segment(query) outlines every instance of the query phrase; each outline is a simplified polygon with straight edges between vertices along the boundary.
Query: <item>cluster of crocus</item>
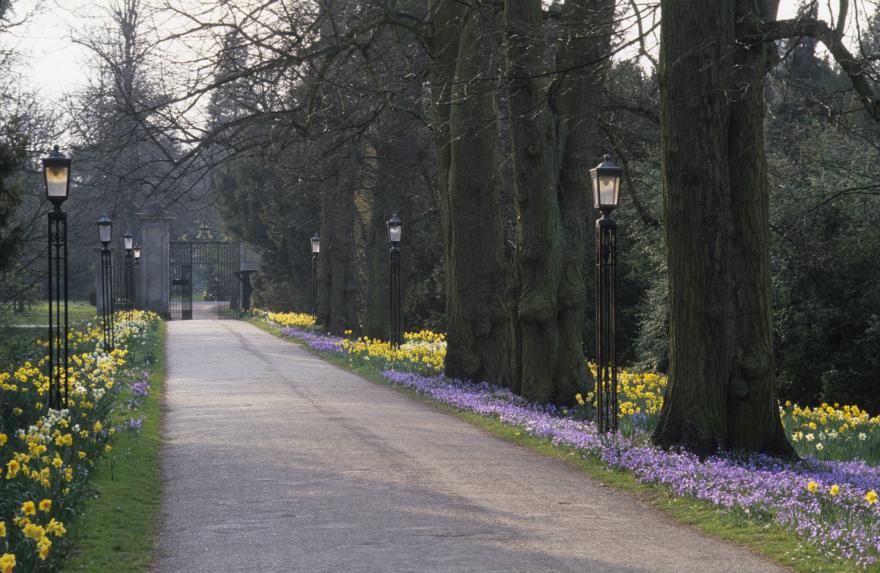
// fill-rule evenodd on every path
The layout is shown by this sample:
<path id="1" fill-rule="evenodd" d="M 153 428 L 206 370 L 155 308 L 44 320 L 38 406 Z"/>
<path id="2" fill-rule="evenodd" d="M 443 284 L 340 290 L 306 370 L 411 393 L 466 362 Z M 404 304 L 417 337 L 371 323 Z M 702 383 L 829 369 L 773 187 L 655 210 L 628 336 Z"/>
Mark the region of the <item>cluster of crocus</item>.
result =
<path id="1" fill-rule="evenodd" d="M 810 459 L 791 464 L 772 458 L 760 456 L 745 458 L 719 456 L 701 460 L 690 453 L 659 450 L 620 435 L 604 436 L 598 434 L 592 422 L 576 419 L 557 408 L 530 404 L 502 387 L 391 370 L 383 375 L 391 382 L 408 387 L 455 408 L 497 418 L 532 435 L 551 439 L 556 444 L 570 447 L 599 458 L 611 467 L 632 472 L 640 481 L 665 485 L 676 496 L 689 496 L 712 503 L 727 511 L 739 511 L 758 519 L 772 521 L 821 547 L 832 558 L 846 558 L 863 567 L 875 566 L 880 558 L 880 506 L 877 502 L 877 491 L 880 487 L 880 468 L 869 466 L 860 461 L 833 462 Z"/>
<path id="2" fill-rule="evenodd" d="M 286 327 L 281 329 L 282 335 L 295 338 L 308 346 L 315 351 L 326 352 L 341 352 L 341 345 L 345 338 L 340 337 L 328 334 L 321 334 L 314 331 L 295 327 Z"/>
<path id="3" fill-rule="evenodd" d="M 95 461 L 110 449 L 109 441 L 114 432 L 109 423 L 118 396 L 135 373 L 130 360 L 158 322 L 156 314 L 134 311 L 129 319 L 122 312 L 117 318 L 115 334 L 117 345 L 111 352 L 103 348 L 101 328 L 88 323 L 70 332 L 69 402 L 66 410 L 47 409 L 48 390 L 47 357 L 26 361 L 13 371 L 0 373 L 0 550 L 0 572 L 19 570 L 55 570 L 59 552 L 52 549 L 66 534 L 66 524 L 78 511 L 78 506 L 88 496 L 87 482 Z"/>

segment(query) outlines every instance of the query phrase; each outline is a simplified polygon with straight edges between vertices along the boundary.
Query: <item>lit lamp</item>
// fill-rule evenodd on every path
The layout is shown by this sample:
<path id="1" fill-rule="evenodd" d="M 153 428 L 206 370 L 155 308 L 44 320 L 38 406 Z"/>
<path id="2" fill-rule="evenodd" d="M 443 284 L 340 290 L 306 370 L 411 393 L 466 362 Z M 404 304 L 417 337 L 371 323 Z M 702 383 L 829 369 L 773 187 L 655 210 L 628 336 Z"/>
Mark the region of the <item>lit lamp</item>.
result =
<path id="1" fill-rule="evenodd" d="M 60 153 L 59 146 L 55 145 L 53 150 L 47 157 L 43 159 L 44 175 L 47 197 L 54 205 L 56 209 L 60 209 L 61 204 L 68 198 L 69 194 L 71 159 Z"/>
<path id="2" fill-rule="evenodd" d="M 596 321 L 597 367 L 596 386 L 597 414 L 596 418 L 597 428 L 600 433 L 616 432 L 618 425 L 618 394 L 615 340 L 616 332 L 616 222 L 609 216 L 618 204 L 622 169 L 613 162 L 609 155 L 605 155 L 602 163 L 590 170 L 592 185 L 594 207 L 602 212 L 602 216 L 596 221 L 596 248 L 597 282 Z"/>
<path id="3" fill-rule="evenodd" d="M 617 206 L 619 198 L 620 184 L 623 170 L 613 162 L 610 156 L 606 154 L 602 163 L 590 170 L 592 182 L 593 197 L 594 207 L 601 210 L 605 214 L 609 214 Z"/>
<path id="4" fill-rule="evenodd" d="M 58 145 L 42 161 L 47 198 L 53 203 L 54 208 L 48 215 L 48 292 L 49 330 L 48 343 L 49 393 L 47 402 L 50 409 L 60 410 L 62 406 L 61 388 L 64 388 L 64 408 L 68 403 L 69 392 L 68 371 L 69 346 L 68 341 L 68 265 L 67 216 L 60 208 L 69 195 L 71 160 L 60 152 Z"/>
<path id="5" fill-rule="evenodd" d="M 394 246 L 399 246 L 402 234 L 402 222 L 397 213 L 394 213 L 391 218 L 387 221 L 386 226 L 387 224 L 389 242 Z"/>

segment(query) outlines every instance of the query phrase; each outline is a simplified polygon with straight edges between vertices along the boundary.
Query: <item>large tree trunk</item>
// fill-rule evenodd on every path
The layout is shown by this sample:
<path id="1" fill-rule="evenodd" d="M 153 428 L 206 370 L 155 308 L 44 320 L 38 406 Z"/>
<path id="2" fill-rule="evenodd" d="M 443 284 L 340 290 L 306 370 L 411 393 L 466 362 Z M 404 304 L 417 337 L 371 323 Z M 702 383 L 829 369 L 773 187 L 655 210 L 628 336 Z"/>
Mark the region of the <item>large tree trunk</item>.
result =
<path id="1" fill-rule="evenodd" d="M 776 48 L 771 42 L 752 49 L 743 49 L 739 43 L 735 58 L 735 96 L 732 101 L 729 146 L 730 159 L 731 207 L 733 227 L 733 283 L 736 288 L 736 346 L 728 396 L 728 442 L 731 448 L 785 455 L 793 454 L 780 421 L 778 408 L 773 354 L 772 291 L 770 271 L 769 197 L 765 143 L 764 117 L 765 111 L 764 80 L 776 58 Z M 737 21 L 758 17 L 764 20 L 774 20 L 780 0 L 766 0 L 759 2 L 739 0 L 737 4 Z"/>
<path id="2" fill-rule="evenodd" d="M 374 139 L 375 160 L 371 164 L 375 169 L 370 206 L 370 219 L 366 233 L 366 250 L 365 295 L 363 333 L 369 337 L 387 340 L 390 334 L 389 307 L 389 246 L 386 222 L 395 211 L 402 217 L 405 229 L 402 256 L 410 261 L 411 251 L 406 245 L 412 244 L 408 238 L 415 236 L 413 224 L 407 232 L 413 214 L 408 200 L 411 190 L 421 185 L 419 126 L 417 119 L 420 115 L 423 95 L 422 80 L 425 65 L 421 46 L 416 45 L 413 37 L 407 30 L 387 29 L 377 43 L 379 47 L 373 51 L 381 57 L 379 73 L 384 87 L 390 94 L 390 101 L 375 126 Z M 411 14 L 419 14 L 424 10 L 410 2 L 401 2 L 397 7 Z M 409 265 L 403 263 L 402 270 L 405 285 Z M 413 69 L 413 74 L 403 75 L 400 70 Z M 404 329 L 407 326 L 404 313 Z"/>
<path id="3" fill-rule="evenodd" d="M 388 341 L 390 332 L 389 311 L 389 246 L 386 223 L 393 212 L 400 212 L 405 221 L 406 213 L 402 211 L 402 191 L 407 188 L 404 169 L 409 162 L 403 160 L 414 147 L 411 135 L 406 129 L 406 119 L 412 116 L 399 110 L 394 110 L 384 115 L 377 128 L 378 134 L 375 150 L 375 182 L 372 189 L 369 226 L 366 231 L 366 263 L 365 308 L 363 324 L 363 335 Z"/>
<path id="4" fill-rule="evenodd" d="M 490 6 L 468 5 L 452 0 L 441 0 L 431 7 L 435 22 L 434 58 L 431 77 L 435 140 L 438 155 L 441 189 L 441 205 L 445 246 L 447 330 L 446 374 L 453 377 L 481 380 L 511 386 L 515 380 L 512 346 L 514 341 L 508 293 L 510 273 L 504 259 L 499 183 L 495 153 L 497 135 L 493 56 L 495 52 L 489 32 L 495 23 Z"/>
<path id="5" fill-rule="evenodd" d="M 520 284 L 518 311 L 520 342 L 520 393 L 528 399 L 544 403 L 571 400 L 576 392 L 586 386 L 586 378 L 569 388 L 556 388 L 554 382 L 559 342 L 557 323 L 557 302 L 563 241 L 558 199 L 558 174 L 556 163 L 557 144 L 553 117 L 546 105 L 546 94 L 541 83 L 535 79 L 546 73 L 541 6 L 538 0 L 507 0 L 506 5 L 506 30 L 508 49 L 509 100 L 514 167 L 514 190 L 517 226 L 517 262 Z"/>
<path id="6" fill-rule="evenodd" d="M 768 54 L 760 50 L 749 52 L 736 42 L 734 30 L 736 19 L 755 5 L 751 0 L 664 0 L 661 39 L 661 100 L 664 209 L 668 252 L 670 321 L 670 380 L 655 440 L 662 447 L 680 446 L 702 455 L 733 449 L 788 454 L 792 451 L 782 431 L 773 383 L 771 300 L 769 273 L 768 192 L 763 140 L 763 79 L 767 70 Z M 761 13 L 775 14 L 775 2 L 763 2 Z"/>
<path id="7" fill-rule="evenodd" d="M 582 336 L 586 293 L 584 274 L 589 184 L 586 174 L 596 156 L 595 144 L 602 62 L 610 44 L 612 0 L 568 0 L 563 7 L 560 45 L 556 60 L 557 77 L 548 93 L 541 79 L 545 74 L 543 17 L 539 0 L 506 0 L 506 14 L 510 110 L 513 144 L 515 200 L 517 216 L 517 259 L 520 283 L 518 310 L 520 389 L 524 397 L 540 402 L 571 403 L 577 392 L 586 390 L 592 379 L 584 364 Z"/>
<path id="8" fill-rule="evenodd" d="M 319 262 L 319 297 L 317 317 L 318 324 L 328 332 L 340 334 L 357 324 L 357 285 L 354 258 L 354 192 L 356 184 L 358 161 L 353 156 L 339 160 L 340 167 L 337 175 L 322 185 L 321 194 L 322 221 L 321 226 L 321 244 L 322 250 Z"/>
<path id="9" fill-rule="evenodd" d="M 562 42 L 557 59 L 556 70 L 564 70 L 551 89 L 551 105 L 556 111 L 557 138 L 561 146 L 558 196 L 563 234 L 563 246 L 560 263 L 560 278 L 558 292 L 557 326 L 559 334 L 559 346 L 554 374 L 557 392 L 570 392 L 565 397 L 565 402 L 571 401 L 570 388 L 582 388 L 586 379 L 588 385 L 594 382 L 584 363 L 583 334 L 587 292 L 585 287 L 584 262 L 593 245 L 592 224 L 588 232 L 586 222 L 592 218 L 591 184 L 588 169 L 598 163 L 602 154 L 597 143 L 599 130 L 598 121 L 606 58 L 609 53 L 613 26 L 615 0 L 568 0 L 564 6 L 562 17 Z"/>

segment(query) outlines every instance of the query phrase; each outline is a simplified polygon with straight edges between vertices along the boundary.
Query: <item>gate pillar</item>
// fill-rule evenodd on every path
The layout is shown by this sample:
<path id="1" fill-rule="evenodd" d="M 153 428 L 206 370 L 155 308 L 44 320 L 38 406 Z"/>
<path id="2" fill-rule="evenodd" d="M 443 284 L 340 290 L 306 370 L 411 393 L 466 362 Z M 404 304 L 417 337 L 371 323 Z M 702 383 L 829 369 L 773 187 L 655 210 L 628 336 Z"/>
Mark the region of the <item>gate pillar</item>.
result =
<path id="1" fill-rule="evenodd" d="M 138 287 L 143 309 L 153 311 L 167 318 L 169 314 L 170 284 L 169 262 L 170 256 L 169 247 L 170 235 L 169 224 L 175 218 L 160 209 L 136 214 L 140 222 L 141 245 L 142 249 Z"/>
<path id="2" fill-rule="evenodd" d="M 240 270 L 238 274 L 241 284 L 241 301 L 240 310 L 243 312 L 249 311 L 251 306 L 251 297 L 253 292 L 252 275 L 261 270 L 262 260 L 262 255 L 256 248 L 251 245 L 242 242 L 240 245 Z"/>

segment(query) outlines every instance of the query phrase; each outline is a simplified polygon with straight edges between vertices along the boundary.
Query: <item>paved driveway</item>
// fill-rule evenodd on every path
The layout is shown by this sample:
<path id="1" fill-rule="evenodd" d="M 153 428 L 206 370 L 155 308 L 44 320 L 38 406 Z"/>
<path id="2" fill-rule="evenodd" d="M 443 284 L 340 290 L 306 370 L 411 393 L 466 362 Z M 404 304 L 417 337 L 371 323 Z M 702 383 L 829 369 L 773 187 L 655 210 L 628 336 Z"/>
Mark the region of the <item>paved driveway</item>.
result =
<path id="1" fill-rule="evenodd" d="M 449 571 L 768 572 L 781 570 L 744 549 L 706 537 L 623 495 L 604 487 L 571 466 L 494 437 L 465 422 L 389 389 L 369 382 L 319 360 L 302 349 L 238 320 L 170 322 L 162 465 L 164 496 L 156 570 L 162 572 L 303 572 L 346 571 L 396 572 Z"/>

